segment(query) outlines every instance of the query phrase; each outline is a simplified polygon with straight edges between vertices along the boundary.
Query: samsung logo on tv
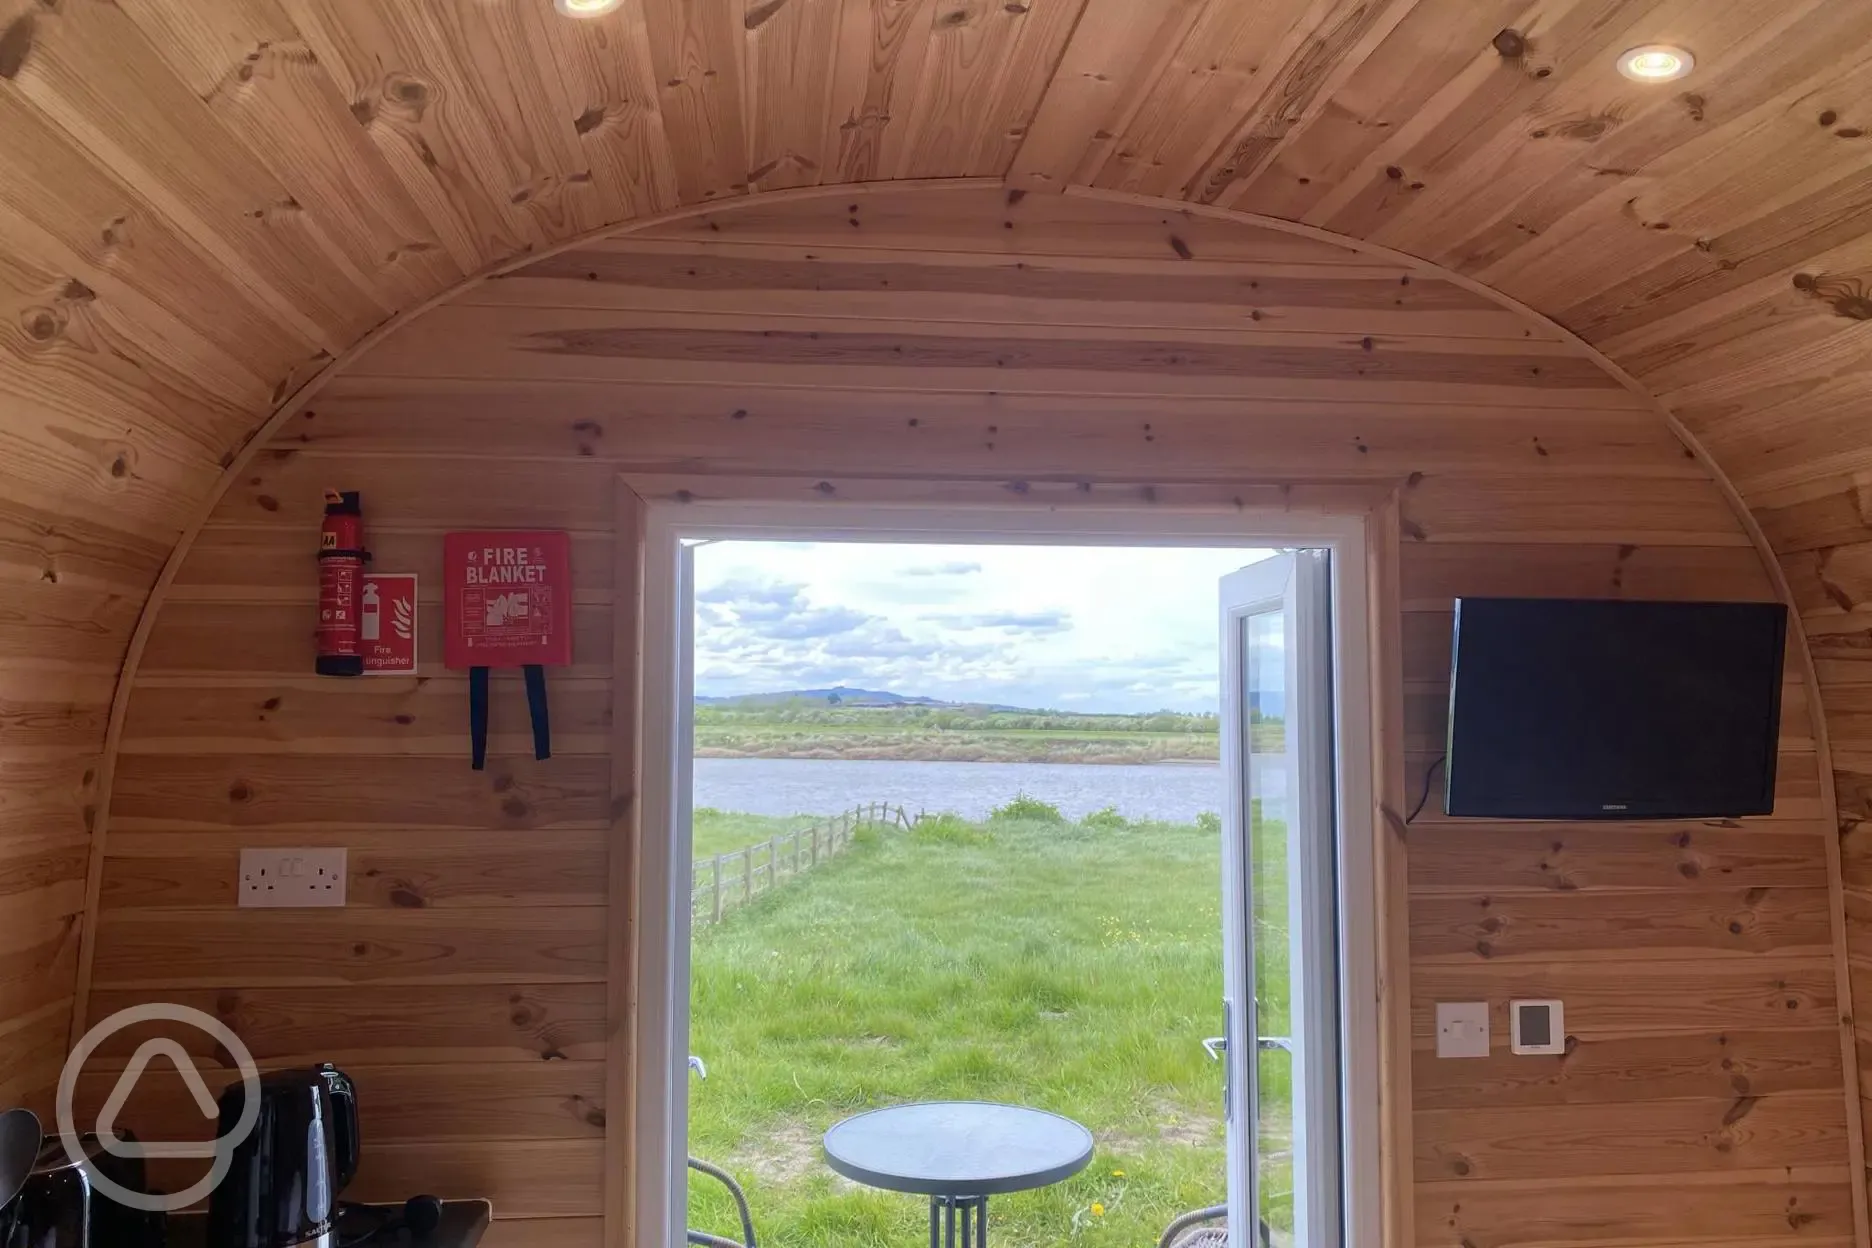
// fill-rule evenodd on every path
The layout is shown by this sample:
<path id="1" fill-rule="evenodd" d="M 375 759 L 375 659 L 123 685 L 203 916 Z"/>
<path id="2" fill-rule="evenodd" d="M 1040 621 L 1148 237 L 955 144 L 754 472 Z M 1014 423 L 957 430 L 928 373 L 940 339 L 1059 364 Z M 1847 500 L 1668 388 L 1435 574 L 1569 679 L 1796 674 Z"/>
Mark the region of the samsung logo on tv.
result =
<path id="1" fill-rule="evenodd" d="M 1599 808 L 1603 810 L 1625 810 L 1629 809 L 1629 805 L 1625 803 L 1604 803 Z"/>

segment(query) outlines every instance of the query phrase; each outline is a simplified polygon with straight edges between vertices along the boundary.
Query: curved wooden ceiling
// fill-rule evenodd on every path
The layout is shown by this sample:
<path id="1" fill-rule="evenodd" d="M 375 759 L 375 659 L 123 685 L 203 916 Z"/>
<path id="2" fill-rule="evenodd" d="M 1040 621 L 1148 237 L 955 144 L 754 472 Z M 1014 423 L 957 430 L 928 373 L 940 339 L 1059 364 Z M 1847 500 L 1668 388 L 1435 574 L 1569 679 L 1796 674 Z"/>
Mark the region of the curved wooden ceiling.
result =
<path id="1" fill-rule="evenodd" d="M 1700 438 L 1745 494 L 1817 612 L 1846 616 L 1872 586 L 1867 520 L 1872 448 L 1857 411 L 1872 388 L 1867 270 L 1872 267 L 1872 6 L 1814 0 L 631 0 L 602 20 L 573 21 L 534 0 L 0 0 L 0 294 L 7 302 L 0 370 L 0 566 L 19 590 L 6 655 L 63 662 L 72 705 L 94 705 L 163 559 L 267 413 L 367 332 L 479 271 L 617 222 L 759 191 L 886 179 L 989 177 L 1036 195 L 1079 184 L 1296 219 L 1445 264 L 1554 317 L 1639 378 Z M 1654 40 L 1688 45 L 1699 65 L 1684 83 L 1641 87 L 1614 72 L 1619 49 Z"/>

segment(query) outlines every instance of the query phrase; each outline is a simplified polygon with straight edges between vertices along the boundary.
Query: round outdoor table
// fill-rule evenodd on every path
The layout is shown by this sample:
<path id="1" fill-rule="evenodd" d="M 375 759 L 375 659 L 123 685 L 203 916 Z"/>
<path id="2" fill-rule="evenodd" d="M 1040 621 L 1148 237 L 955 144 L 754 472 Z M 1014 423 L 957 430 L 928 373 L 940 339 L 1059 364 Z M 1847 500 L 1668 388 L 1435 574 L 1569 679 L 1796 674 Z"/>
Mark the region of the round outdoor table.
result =
<path id="1" fill-rule="evenodd" d="M 1073 1176 L 1090 1163 L 1094 1140 L 1085 1126 L 1056 1114 L 1019 1106 L 979 1102 L 912 1103 L 865 1112 L 837 1123 L 823 1137 L 827 1164 L 841 1175 L 874 1188 L 930 1196 L 930 1248 L 985 1248 L 987 1241 L 987 1203 L 990 1196 L 1044 1187 Z"/>

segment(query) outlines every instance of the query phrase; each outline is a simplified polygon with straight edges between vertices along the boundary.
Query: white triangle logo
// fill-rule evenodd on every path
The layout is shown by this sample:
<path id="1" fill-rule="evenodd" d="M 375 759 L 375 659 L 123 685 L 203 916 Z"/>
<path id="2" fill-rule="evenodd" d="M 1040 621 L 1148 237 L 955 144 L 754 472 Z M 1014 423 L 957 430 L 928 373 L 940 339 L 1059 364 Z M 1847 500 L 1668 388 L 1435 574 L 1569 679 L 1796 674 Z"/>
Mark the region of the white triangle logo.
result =
<path id="1" fill-rule="evenodd" d="M 179 1042 L 170 1038 L 160 1037 L 144 1041 L 134 1052 L 101 1109 L 95 1131 L 108 1151 L 120 1156 L 142 1155 L 148 1157 L 209 1157 L 216 1154 L 216 1141 L 131 1143 L 120 1139 L 115 1132 L 115 1123 L 137 1082 L 155 1057 L 162 1056 L 173 1065 L 205 1118 L 218 1119 L 218 1105 L 191 1057 Z"/>

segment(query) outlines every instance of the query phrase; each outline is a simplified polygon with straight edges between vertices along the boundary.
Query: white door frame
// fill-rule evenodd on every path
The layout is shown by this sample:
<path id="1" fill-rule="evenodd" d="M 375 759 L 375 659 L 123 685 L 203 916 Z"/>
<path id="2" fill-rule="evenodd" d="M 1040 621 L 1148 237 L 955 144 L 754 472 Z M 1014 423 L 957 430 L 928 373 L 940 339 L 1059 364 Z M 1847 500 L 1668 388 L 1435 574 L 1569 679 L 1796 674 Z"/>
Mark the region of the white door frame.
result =
<path id="1" fill-rule="evenodd" d="M 1376 915 L 1383 913 L 1377 886 L 1372 763 L 1373 662 L 1367 567 L 1369 515 L 1246 509 L 1235 512 L 1043 508 L 1034 504 L 956 508 L 847 502 L 647 501 L 643 539 L 641 841 L 636 882 L 635 1104 L 633 1198 L 635 1243 L 641 1248 L 681 1248 L 686 1214 L 687 1162 L 675 1142 L 686 1141 L 690 835 L 686 786 L 692 713 L 681 592 L 683 543 L 724 539 L 1023 545 L 1326 547 L 1332 549 L 1341 934 L 1341 1015 L 1346 1041 L 1341 1074 L 1347 1248 L 1381 1248 L 1379 1054 L 1385 1043 L 1378 1006 Z"/>

